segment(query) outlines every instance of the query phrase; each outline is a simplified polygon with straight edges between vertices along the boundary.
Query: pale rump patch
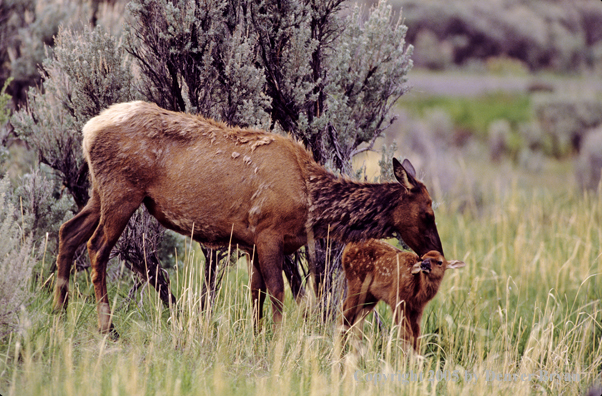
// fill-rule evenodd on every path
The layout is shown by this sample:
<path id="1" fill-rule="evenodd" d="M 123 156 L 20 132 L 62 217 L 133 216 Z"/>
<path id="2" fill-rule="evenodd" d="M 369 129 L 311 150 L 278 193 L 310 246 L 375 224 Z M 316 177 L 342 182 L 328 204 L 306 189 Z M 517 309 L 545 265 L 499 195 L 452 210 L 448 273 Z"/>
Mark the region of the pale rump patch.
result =
<path id="1" fill-rule="evenodd" d="M 107 127 L 120 125 L 129 120 L 138 108 L 144 107 L 147 103 L 140 101 L 132 101 L 134 102 L 121 103 L 115 104 L 104 110 L 97 116 L 89 120 L 84 126 L 82 130 L 83 137 L 82 146 L 84 155 L 88 163 L 90 162 L 88 154 L 98 133 Z"/>

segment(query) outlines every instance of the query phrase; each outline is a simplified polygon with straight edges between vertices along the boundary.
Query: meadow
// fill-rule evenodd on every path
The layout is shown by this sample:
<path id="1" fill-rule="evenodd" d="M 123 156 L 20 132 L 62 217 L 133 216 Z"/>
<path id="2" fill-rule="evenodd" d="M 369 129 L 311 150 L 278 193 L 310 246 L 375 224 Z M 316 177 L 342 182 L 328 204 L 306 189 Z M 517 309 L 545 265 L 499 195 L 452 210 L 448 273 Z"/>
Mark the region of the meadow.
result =
<path id="1" fill-rule="evenodd" d="M 117 342 L 98 334 L 93 290 L 88 272 L 72 276 L 70 305 L 63 316 L 51 313 L 52 291 L 36 283 L 36 300 L 22 312 L 20 329 L 4 339 L 0 348 L 0 395 L 149 395 L 276 394 L 283 395 L 444 394 L 451 395 L 488 394 L 580 394 L 599 381 L 602 362 L 602 193 L 583 193 L 567 184 L 565 189 L 514 180 L 508 185 L 491 181 L 481 202 L 471 207 L 452 199 L 440 201 L 436 211 L 439 230 L 447 257 L 464 260 L 468 267 L 448 273 L 437 296 L 427 307 L 423 318 L 422 358 L 406 354 L 391 321 L 391 310 L 383 304 L 377 306 L 383 325 L 379 325 L 371 314 L 364 325 L 362 339 L 341 346 L 336 320 L 323 322 L 319 314 L 305 303 L 297 306 L 288 290 L 282 327 L 274 332 L 269 318 L 260 333 L 254 334 L 246 259 L 241 257 L 236 266 L 227 271 L 211 310 L 200 310 L 202 259 L 194 243 L 188 245 L 170 275 L 178 307 L 170 311 L 162 305 L 153 289 L 148 287 L 133 301 L 126 297 L 131 284 L 127 276 L 117 276 L 109 283 L 115 324 L 121 335 Z"/>
<path id="2" fill-rule="evenodd" d="M 20 312 L 18 328 L 0 339 L 0 395 L 279 395 L 576 395 L 602 384 L 602 185 L 595 191 L 582 191 L 575 181 L 573 166 L 578 153 L 568 138 L 555 154 L 546 130 L 532 130 L 534 95 L 526 91 L 533 77 L 529 71 L 546 65 L 529 65 L 502 57 L 475 60 L 472 65 L 479 74 L 476 84 L 472 71 L 418 74 L 424 85 L 402 97 L 399 104 L 407 114 L 386 133 L 387 143 L 398 142 L 402 156 L 410 156 L 435 199 L 437 224 L 447 258 L 466 261 L 466 267 L 446 275 L 437 296 L 428 304 L 423 317 L 420 356 L 407 353 L 392 322 L 391 310 L 382 303 L 377 307 L 378 317 L 368 316 L 359 339 L 342 346 L 339 330 L 339 313 L 325 321 L 307 299 L 298 306 L 287 289 L 282 326 L 273 330 L 270 304 L 266 304 L 264 328 L 258 334 L 253 327 L 247 262 L 243 254 L 233 267 L 226 270 L 211 309 L 201 310 L 204 260 L 196 242 L 176 252 L 176 266 L 168 270 L 176 305 L 166 309 L 151 286 L 129 296 L 134 280 L 121 262 L 112 264 L 108 283 L 118 341 L 98 333 L 95 297 L 88 270 L 72 274 L 69 305 L 63 314 L 52 313 L 53 275 L 48 272 L 55 253 L 37 253 L 43 246 L 36 246 L 29 256 L 38 259 L 30 287 L 34 297 Z M 590 117 L 590 102 L 581 100 L 592 90 L 595 103 L 600 103 L 599 67 L 602 52 L 598 34 L 589 34 L 597 41 L 586 48 L 586 31 L 598 32 L 598 13 L 585 2 L 566 1 L 567 8 L 582 13 L 576 17 L 558 4 L 540 1 L 530 10 L 526 2 L 500 1 L 484 7 L 478 2 L 453 1 L 441 8 L 434 2 L 412 16 L 412 6 L 404 16 L 411 34 L 420 26 L 419 21 L 435 22 L 434 30 L 447 25 L 433 17 L 445 10 L 448 19 L 480 31 L 484 20 L 505 22 L 508 33 L 536 42 L 525 52 L 531 60 L 541 59 L 542 51 L 557 53 L 555 73 L 578 72 L 589 59 L 599 70 L 580 78 L 575 88 L 567 76 L 543 76 L 543 82 L 553 81 L 549 104 L 556 105 L 555 98 L 570 92 L 558 124 L 569 124 L 560 137 L 569 136 L 573 115 Z M 54 41 L 60 24 L 66 27 L 86 13 L 78 3 L 61 1 L 26 2 L 36 6 L 36 18 L 15 8 L 12 20 L 23 18 L 23 24 L 14 29 L 22 38 L 3 41 L 19 43 L 20 62 L 5 62 L 35 71 L 45 56 L 37 43 Z M 13 145 L 7 153 L 0 151 L 0 170 L 14 179 L 28 171 L 38 154 L 21 145 Z M 102 2 L 99 22 L 121 43 L 126 1 Z M 57 62 L 54 85 L 71 84 L 71 90 L 57 91 L 71 100 L 95 69 L 73 67 L 79 77 L 74 80 Z M 430 43 L 431 54 L 445 69 L 451 61 L 450 44 L 463 51 L 467 38 L 463 34 Z M 63 55 L 97 58 L 94 39 L 84 45 L 67 35 L 62 47 Z M 500 162 L 491 162 L 491 125 L 500 119 L 508 122 L 508 132 L 500 135 Z M 378 174 L 378 153 L 368 153 L 354 165 L 366 165 L 371 177 Z M 473 47 L 491 47 L 501 29 L 485 29 Z M 112 66 L 124 72 L 121 55 L 100 39 L 101 49 L 118 61 Z M 134 87 L 125 73 L 109 72 L 106 80 Z M 39 108 L 60 119 L 51 101 Z M 488 89 L 496 73 L 511 77 Z M 593 105 L 593 119 L 602 120 L 602 107 Z M 532 17 L 529 23 L 513 14 L 514 8 Z M 415 43 L 417 66 L 422 45 Z M 106 90 L 95 80 L 99 94 Z M 550 36 L 548 44 L 538 38 Z"/>

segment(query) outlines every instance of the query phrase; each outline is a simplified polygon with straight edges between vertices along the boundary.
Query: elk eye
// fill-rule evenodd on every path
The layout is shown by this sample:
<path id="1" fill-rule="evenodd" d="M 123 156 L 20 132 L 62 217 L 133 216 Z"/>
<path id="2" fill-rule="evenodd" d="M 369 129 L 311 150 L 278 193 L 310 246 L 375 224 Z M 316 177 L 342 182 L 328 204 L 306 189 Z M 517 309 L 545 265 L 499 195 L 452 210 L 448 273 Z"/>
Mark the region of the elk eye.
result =
<path id="1" fill-rule="evenodd" d="M 437 263 L 438 265 L 442 265 L 442 261 L 439 261 L 438 259 Z"/>

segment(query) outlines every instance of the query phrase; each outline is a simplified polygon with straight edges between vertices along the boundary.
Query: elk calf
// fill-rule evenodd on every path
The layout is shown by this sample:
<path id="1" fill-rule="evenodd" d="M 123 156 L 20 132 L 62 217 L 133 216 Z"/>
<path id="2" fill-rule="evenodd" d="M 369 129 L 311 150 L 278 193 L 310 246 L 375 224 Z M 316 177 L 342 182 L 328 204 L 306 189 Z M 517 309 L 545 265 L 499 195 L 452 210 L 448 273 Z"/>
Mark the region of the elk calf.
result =
<path id="1" fill-rule="evenodd" d="M 342 263 L 348 283 L 348 296 L 344 303 L 342 324 L 345 332 L 357 321 L 360 326 L 363 320 L 374 308 L 380 300 L 385 301 L 394 311 L 394 317 L 398 324 L 402 325 L 401 331 L 406 342 L 413 338 L 412 345 L 417 352 L 420 333 L 420 322 L 425 306 L 437 293 L 446 269 L 465 267 L 465 262 L 454 260 L 449 262 L 438 252 L 433 250 L 428 252 L 421 258 L 413 252 L 402 251 L 382 241 L 372 239 L 365 242 L 347 244 L 343 254 Z"/>

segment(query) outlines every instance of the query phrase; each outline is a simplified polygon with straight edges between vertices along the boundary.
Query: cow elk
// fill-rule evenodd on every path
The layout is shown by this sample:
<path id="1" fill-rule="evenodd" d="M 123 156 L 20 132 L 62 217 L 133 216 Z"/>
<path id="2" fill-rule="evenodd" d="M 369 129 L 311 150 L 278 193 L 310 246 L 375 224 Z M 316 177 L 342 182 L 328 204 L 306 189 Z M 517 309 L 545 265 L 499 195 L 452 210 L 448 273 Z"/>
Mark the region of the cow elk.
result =
<path id="1" fill-rule="evenodd" d="M 363 242 L 348 244 L 344 249 L 342 263 L 348 284 L 348 295 L 344 303 L 342 323 L 344 334 L 354 325 L 360 327 L 364 319 L 381 299 L 390 306 L 405 342 L 411 342 L 415 351 L 419 350 L 420 323 L 425 306 L 437 293 L 442 280 L 447 269 L 464 267 L 465 263 L 461 261 L 447 261 L 442 254 L 435 250 L 429 251 L 421 257 L 414 253 L 400 250 L 384 242 L 377 240 L 371 240 Z"/>
<path id="2" fill-rule="evenodd" d="M 61 309 L 67 303 L 70 272 L 77 247 L 86 241 L 90 258 L 101 333 L 113 332 L 106 281 L 106 268 L 110 252 L 135 210 L 142 204 L 164 226 L 211 247 L 232 244 L 253 255 L 250 278 L 255 324 L 260 323 L 265 295 L 269 293 L 273 306 L 273 323 L 281 322 L 284 287 L 282 272 L 284 256 L 307 244 L 311 253 L 314 238 L 330 237 L 345 242 L 398 235 L 420 255 L 432 250 L 442 251 L 429 194 L 423 184 L 415 178 L 415 170 L 406 159 L 403 164 L 392 161 L 397 182 L 377 184 L 355 182 L 331 173 L 315 162 L 303 145 L 290 138 L 262 131 L 236 128 L 198 116 L 164 110 L 153 104 L 137 101 L 113 105 L 87 122 L 83 129 L 83 153 L 89 166 L 92 188 L 90 201 L 76 216 L 62 225 L 59 235 L 58 272 L 54 303 L 55 309 Z"/>

